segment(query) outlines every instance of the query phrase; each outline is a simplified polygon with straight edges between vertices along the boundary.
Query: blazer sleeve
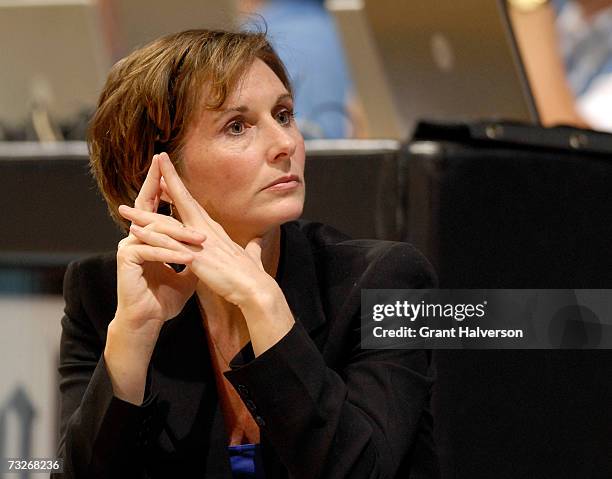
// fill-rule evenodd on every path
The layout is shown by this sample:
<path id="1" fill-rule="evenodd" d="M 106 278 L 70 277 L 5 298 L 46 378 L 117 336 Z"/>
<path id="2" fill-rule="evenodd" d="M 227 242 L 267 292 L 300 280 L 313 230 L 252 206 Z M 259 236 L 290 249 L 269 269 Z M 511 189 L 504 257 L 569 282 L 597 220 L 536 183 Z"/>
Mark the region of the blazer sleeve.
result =
<path id="1" fill-rule="evenodd" d="M 432 379 L 429 372 L 428 354 L 421 350 L 368 350 L 360 348 L 360 294 L 362 288 L 434 288 L 437 280 L 426 260 L 409 245 L 396 243 L 362 275 L 350 293 L 355 305 L 350 315 L 350 325 L 346 340 L 351 342 L 348 360 L 340 367 L 333 369 L 327 366 L 320 351 L 299 322 L 275 345 L 256 358 L 226 374 L 252 413 L 292 477 L 297 478 L 393 478 L 409 461 L 421 429 L 424 415 L 428 407 Z M 411 259 L 407 267 L 401 267 L 407 257 Z"/>
<path id="2" fill-rule="evenodd" d="M 115 397 L 103 357 L 104 341 L 92 323 L 83 306 L 80 285 L 85 281 L 78 263 L 72 263 L 67 270 L 64 281 L 65 313 L 62 319 L 59 372 L 60 376 L 60 437 L 57 456 L 64 459 L 64 472 L 51 477 L 71 479 L 121 477 L 140 478 L 146 477 L 139 455 L 139 446 L 154 405 L 154 398 L 148 398 L 142 406 L 136 406 Z"/>

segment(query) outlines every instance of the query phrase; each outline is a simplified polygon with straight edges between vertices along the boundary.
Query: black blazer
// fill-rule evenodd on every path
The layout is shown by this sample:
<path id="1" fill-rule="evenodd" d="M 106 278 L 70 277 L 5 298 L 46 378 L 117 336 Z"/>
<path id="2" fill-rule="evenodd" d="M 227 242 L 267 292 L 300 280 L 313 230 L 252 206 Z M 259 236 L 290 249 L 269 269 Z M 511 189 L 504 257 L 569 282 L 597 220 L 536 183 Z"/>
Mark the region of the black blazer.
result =
<path id="1" fill-rule="evenodd" d="M 325 225 L 296 221 L 282 226 L 281 255 L 277 278 L 297 322 L 279 342 L 255 359 L 249 344 L 231 362 L 231 371 L 225 373 L 260 426 L 266 478 L 437 478 L 437 462 L 432 437 L 432 420 L 428 409 L 431 378 L 428 353 L 420 350 L 360 350 L 360 300 L 362 288 L 427 288 L 436 286 L 433 271 L 421 254 L 408 244 L 373 240 L 352 240 Z M 64 288 L 66 304 L 60 352 L 61 414 L 59 456 L 64 458 L 65 478 L 159 478 L 192 477 L 231 478 L 226 434 L 204 330 L 195 299 L 191 298 L 179 316 L 164 324 L 150 364 L 144 404 L 138 407 L 114 397 L 102 354 L 108 325 L 116 310 L 116 267 L 114 253 L 71 264 L 66 274 Z"/>

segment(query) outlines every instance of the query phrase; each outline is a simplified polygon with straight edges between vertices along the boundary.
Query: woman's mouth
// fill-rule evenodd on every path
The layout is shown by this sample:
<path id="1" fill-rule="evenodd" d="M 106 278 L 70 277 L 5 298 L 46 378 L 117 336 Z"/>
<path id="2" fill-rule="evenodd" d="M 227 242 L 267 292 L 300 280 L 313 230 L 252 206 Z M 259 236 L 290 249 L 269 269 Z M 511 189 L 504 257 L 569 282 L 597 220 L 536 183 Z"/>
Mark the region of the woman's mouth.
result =
<path id="1" fill-rule="evenodd" d="M 295 188 L 299 185 L 300 181 L 298 176 L 294 175 L 288 175 L 276 179 L 264 188 L 266 190 L 278 191 L 287 190 Z"/>

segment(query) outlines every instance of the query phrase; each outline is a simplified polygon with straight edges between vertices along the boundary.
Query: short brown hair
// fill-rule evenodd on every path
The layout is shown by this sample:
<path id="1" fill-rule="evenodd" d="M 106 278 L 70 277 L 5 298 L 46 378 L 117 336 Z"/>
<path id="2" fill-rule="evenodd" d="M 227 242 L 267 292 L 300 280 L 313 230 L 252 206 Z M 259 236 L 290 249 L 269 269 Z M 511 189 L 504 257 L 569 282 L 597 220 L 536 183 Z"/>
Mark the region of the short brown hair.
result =
<path id="1" fill-rule="evenodd" d="M 161 38 L 132 53 L 113 66 L 100 96 L 97 108 L 90 125 L 88 137 L 91 170 L 106 201 L 111 215 L 126 231 L 130 224 L 117 213 L 119 204 L 133 204 L 146 175 L 153 155 L 164 151 L 168 153 L 180 170 L 181 151 L 189 125 L 200 106 L 202 85 L 209 85 L 209 96 L 204 104 L 205 108 L 216 109 L 222 106 L 231 90 L 255 59 L 261 59 L 271 68 L 291 94 L 292 90 L 288 75 L 282 62 L 262 32 L 237 32 L 206 30 L 190 30 Z"/>

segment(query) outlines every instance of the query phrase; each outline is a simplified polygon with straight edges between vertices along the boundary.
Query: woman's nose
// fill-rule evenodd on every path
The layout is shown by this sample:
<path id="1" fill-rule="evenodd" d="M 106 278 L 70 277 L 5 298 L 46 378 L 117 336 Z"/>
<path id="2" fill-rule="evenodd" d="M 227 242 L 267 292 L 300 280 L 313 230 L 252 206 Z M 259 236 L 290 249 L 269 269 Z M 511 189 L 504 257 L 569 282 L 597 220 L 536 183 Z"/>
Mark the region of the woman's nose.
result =
<path id="1" fill-rule="evenodd" d="M 273 162 L 292 157 L 297 147 L 296 132 L 294 128 L 290 128 L 281 125 L 274 121 L 274 125 L 271 126 L 269 134 L 269 160 Z"/>

